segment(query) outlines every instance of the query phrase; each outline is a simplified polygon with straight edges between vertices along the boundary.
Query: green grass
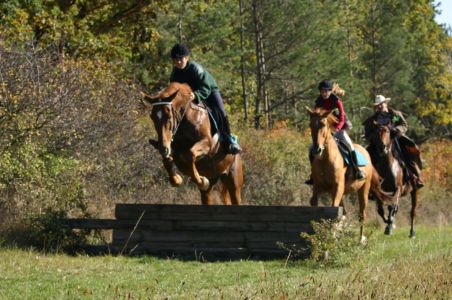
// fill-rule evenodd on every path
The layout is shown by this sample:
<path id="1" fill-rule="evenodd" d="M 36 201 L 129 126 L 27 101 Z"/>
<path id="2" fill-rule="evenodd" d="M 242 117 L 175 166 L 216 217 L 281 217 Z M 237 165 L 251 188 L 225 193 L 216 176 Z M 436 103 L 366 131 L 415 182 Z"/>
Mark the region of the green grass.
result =
<path id="1" fill-rule="evenodd" d="M 256 261 L 206 262 L 190 261 L 186 262 L 174 259 L 160 259 L 152 257 L 124 257 L 102 256 L 97 257 L 57 255 L 46 255 L 32 250 L 28 251 L 16 249 L 0 249 L 0 299 L 189 299 L 293 299 L 300 298 L 313 299 L 317 298 L 348 299 L 368 298 L 383 299 L 452 299 L 452 227 L 429 228 L 418 226 L 417 231 L 417 238 L 413 240 L 407 238 L 408 228 L 398 228 L 393 236 L 384 236 L 380 230 L 373 234 L 365 251 L 355 257 L 350 265 L 344 267 L 327 265 L 307 260 L 293 260 Z"/>

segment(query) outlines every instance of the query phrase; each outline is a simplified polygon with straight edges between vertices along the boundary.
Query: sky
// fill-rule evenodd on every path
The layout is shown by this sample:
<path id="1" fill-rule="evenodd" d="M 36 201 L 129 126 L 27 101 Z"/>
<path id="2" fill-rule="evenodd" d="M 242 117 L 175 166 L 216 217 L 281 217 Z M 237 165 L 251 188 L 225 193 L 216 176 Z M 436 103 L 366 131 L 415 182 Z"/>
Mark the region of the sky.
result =
<path id="1" fill-rule="evenodd" d="M 445 23 L 446 24 L 450 27 L 452 28 L 452 0 L 436 0 L 435 3 L 440 3 L 440 5 L 437 9 L 441 11 L 441 14 L 436 16 L 436 21 L 441 24 Z"/>

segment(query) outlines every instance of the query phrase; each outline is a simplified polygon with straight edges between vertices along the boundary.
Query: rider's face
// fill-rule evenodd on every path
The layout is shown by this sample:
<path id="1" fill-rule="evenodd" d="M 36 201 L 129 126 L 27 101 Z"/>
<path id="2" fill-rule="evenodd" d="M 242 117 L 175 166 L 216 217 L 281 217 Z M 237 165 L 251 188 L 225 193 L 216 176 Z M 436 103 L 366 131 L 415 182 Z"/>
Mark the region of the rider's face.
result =
<path id="1" fill-rule="evenodd" d="M 328 99 L 330 96 L 332 92 L 331 90 L 325 89 L 321 89 L 320 92 L 321 97 L 324 99 Z"/>
<path id="2" fill-rule="evenodd" d="M 186 66 L 188 62 L 189 58 L 189 56 L 183 56 L 185 57 L 178 58 L 174 58 L 173 60 L 173 64 L 176 68 L 180 69 L 184 69 Z"/>
<path id="3" fill-rule="evenodd" d="M 387 104 L 386 102 L 383 102 L 379 104 L 374 106 L 375 111 L 379 112 L 384 111 L 382 112 L 386 112 L 388 111 Z"/>

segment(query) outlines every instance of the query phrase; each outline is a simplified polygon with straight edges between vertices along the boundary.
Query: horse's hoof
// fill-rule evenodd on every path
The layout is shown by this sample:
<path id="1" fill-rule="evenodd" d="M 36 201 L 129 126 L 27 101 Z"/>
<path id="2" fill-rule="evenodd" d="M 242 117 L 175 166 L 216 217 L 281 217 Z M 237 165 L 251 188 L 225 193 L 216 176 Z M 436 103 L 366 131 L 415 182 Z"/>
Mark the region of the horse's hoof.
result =
<path id="1" fill-rule="evenodd" d="M 177 187 L 181 185 L 183 181 L 183 179 L 180 175 L 176 174 L 175 176 L 171 177 L 170 176 L 170 181 L 171 185 Z"/>
<path id="2" fill-rule="evenodd" d="M 209 188 L 210 184 L 209 180 L 205 177 L 201 176 L 200 178 L 201 180 L 201 184 L 198 185 L 198 188 L 203 191 L 205 191 Z"/>
<path id="3" fill-rule="evenodd" d="M 411 239 L 415 239 L 416 235 L 415 237 L 415 232 L 410 232 L 410 234 L 409 238 Z"/>
<path id="4" fill-rule="evenodd" d="M 384 234 L 387 235 L 392 235 L 392 227 L 391 229 L 388 225 L 385 229 Z"/>
<path id="5" fill-rule="evenodd" d="M 360 244 L 362 245 L 366 245 L 367 243 L 367 239 L 363 234 L 360 239 Z"/>

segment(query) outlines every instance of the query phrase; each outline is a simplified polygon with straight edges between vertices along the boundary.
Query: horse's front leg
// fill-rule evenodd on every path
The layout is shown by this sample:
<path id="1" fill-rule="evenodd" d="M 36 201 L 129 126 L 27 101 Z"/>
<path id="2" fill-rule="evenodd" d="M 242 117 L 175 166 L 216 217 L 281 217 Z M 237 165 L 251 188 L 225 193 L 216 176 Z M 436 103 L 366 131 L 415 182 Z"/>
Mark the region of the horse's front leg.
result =
<path id="1" fill-rule="evenodd" d="M 190 160 L 191 166 L 190 175 L 192 179 L 196 184 L 200 190 L 205 191 L 209 188 L 210 184 L 208 179 L 205 177 L 200 175 L 196 167 L 196 162 L 198 158 L 209 153 L 210 149 L 210 144 L 211 144 L 209 139 L 203 139 L 193 145 L 190 150 L 190 156 L 191 154 Z"/>
<path id="2" fill-rule="evenodd" d="M 179 186 L 182 184 L 183 180 L 181 176 L 176 172 L 176 167 L 172 157 L 164 157 L 163 159 L 163 163 L 166 170 L 169 176 L 169 180 L 172 186 Z"/>
<path id="3" fill-rule="evenodd" d="M 340 203 L 341 204 L 344 193 L 344 184 L 339 183 L 336 188 L 333 194 L 332 205 L 332 207 L 339 207 Z"/>

